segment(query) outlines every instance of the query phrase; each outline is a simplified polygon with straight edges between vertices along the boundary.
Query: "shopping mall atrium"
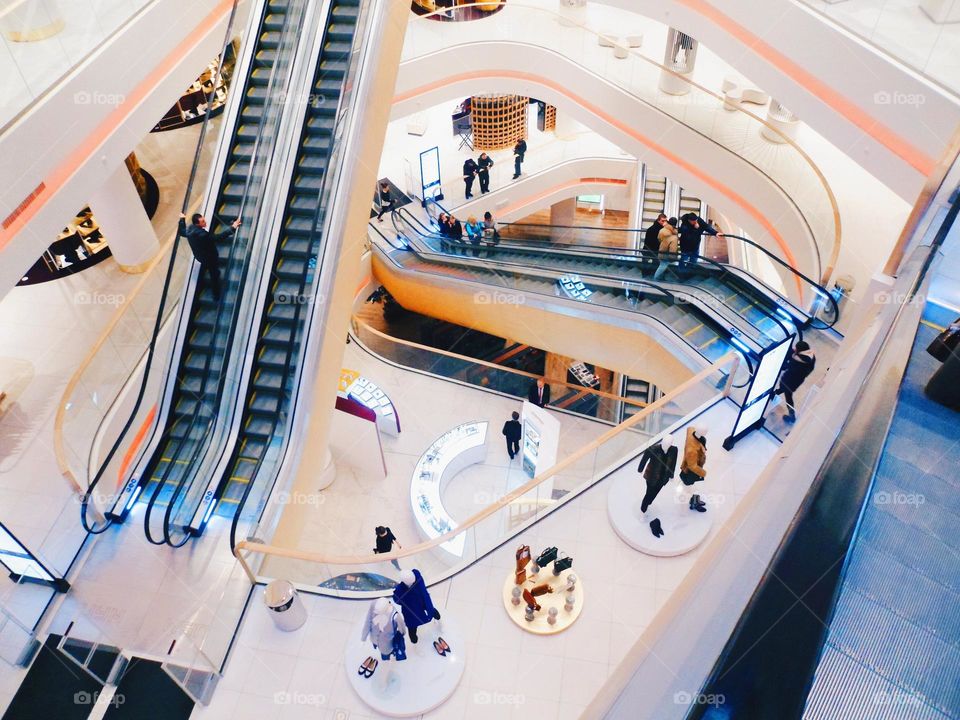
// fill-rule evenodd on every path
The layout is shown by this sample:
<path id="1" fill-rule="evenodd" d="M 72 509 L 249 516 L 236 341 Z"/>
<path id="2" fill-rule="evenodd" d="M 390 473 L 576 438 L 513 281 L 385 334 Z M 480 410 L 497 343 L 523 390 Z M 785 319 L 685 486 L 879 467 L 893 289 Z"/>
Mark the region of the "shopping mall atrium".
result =
<path id="1" fill-rule="evenodd" d="M 0 716 L 5 720 L 361 720 L 400 717 L 442 720 L 960 720 L 960 0 L 0 0 L 0 570 Z"/>

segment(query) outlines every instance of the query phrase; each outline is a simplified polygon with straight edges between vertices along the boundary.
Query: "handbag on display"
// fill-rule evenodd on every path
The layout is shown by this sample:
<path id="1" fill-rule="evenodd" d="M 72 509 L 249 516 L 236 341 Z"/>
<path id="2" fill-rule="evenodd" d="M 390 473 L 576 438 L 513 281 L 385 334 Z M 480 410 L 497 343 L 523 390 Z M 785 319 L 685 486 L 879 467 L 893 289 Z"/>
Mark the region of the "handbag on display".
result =
<path id="1" fill-rule="evenodd" d="M 548 547 L 540 553 L 535 562 L 536 562 L 537 566 L 542 568 L 547 566 L 557 558 L 558 552 L 557 547 Z"/>
<path id="2" fill-rule="evenodd" d="M 569 556 L 562 557 L 559 557 L 554 561 L 553 574 L 558 575 L 564 571 L 570 569 L 573 563 L 573 558 Z"/>
<path id="3" fill-rule="evenodd" d="M 702 481 L 705 479 L 695 473 L 691 471 L 687 470 L 681 470 L 679 477 L 685 486 L 690 486 L 697 482 Z"/>
<path id="4" fill-rule="evenodd" d="M 927 348 L 927 352 L 941 363 L 946 361 L 949 357 L 951 353 L 955 352 L 960 344 L 960 330 L 955 329 L 953 324 L 936 337 Z"/>
<path id="5" fill-rule="evenodd" d="M 396 614 L 395 612 L 392 618 L 394 631 L 392 644 L 393 648 L 393 655 L 397 661 L 402 661 L 407 659 L 405 645 L 405 640 L 404 635 L 399 629 L 396 622 Z"/>
<path id="6" fill-rule="evenodd" d="M 526 567 L 530 561 L 531 557 L 530 549 L 528 545 L 521 545 L 516 552 L 515 585 L 522 585 L 526 580 Z"/>

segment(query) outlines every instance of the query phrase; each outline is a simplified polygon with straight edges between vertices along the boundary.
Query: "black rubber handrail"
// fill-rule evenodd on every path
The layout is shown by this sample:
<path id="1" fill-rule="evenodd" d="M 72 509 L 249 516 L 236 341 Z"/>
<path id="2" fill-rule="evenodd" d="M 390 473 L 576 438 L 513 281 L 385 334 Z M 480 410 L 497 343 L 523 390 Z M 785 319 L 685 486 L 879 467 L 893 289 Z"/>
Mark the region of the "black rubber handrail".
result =
<path id="1" fill-rule="evenodd" d="M 676 337 L 680 342 L 689 347 L 708 363 L 709 359 L 697 348 L 689 343 L 670 326 L 654 315 L 645 312 L 635 307 L 632 311 L 645 316 L 664 328 L 667 333 Z M 744 388 L 748 383 L 755 369 L 750 357 L 751 353 L 742 351 L 738 348 L 734 348 L 744 360 L 747 368 L 747 376 L 742 384 L 733 384 L 737 388 Z M 656 291 L 670 298 L 670 304 L 673 304 L 673 295 L 667 290 L 652 283 L 645 283 L 654 287 Z M 441 257 L 440 262 L 449 263 L 449 256 L 430 251 L 429 255 Z M 425 254 L 413 247 L 403 248 L 412 252 L 420 258 Z M 601 276 L 597 275 L 598 278 L 622 282 L 620 279 Z M 371 223 L 369 227 L 373 227 L 380 236 L 385 238 L 382 232 Z M 391 241 L 387 241 L 395 251 L 399 249 Z M 705 324 L 713 327 L 714 323 L 710 320 L 705 320 Z M 530 292 L 534 294 L 542 294 L 531 290 L 524 290 L 524 292 Z M 398 236 L 403 237 L 397 226 Z M 398 263 L 391 258 L 391 261 L 399 267 Z M 510 264 L 499 261 L 503 266 Z M 555 299 L 555 295 L 550 297 Z M 718 333 L 721 337 L 723 333 Z"/>
<path id="2" fill-rule="evenodd" d="M 833 295 L 819 283 L 813 280 L 785 260 L 751 239 L 730 233 L 723 233 L 723 238 L 733 238 L 753 247 L 763 253 L 770 259 L 814 289 L 818 295 L 828 300 L 832 307 L 833 321 L 827 323 L 811 315 L 811 322 L 816 321 L 823 322 L 825 326 L 814 329 L 828 329 L 833 327 L 839 318 L 839 308 Z M 645 229 L 606 228 L 591 226 L 543 225 L 528 223 L 500 223 L 501 227 L 506 226 L 545 228 L 555 228 L 575 230 L 598 230 L 631 233 L 644 233 Z M 523 242 L 542 243 L 555 246 L 596 248 L 603 252 L 612 251 L 612 249 L 587 244 L 556 242 L 534 238 L 525 238 Z M 791 302 L 763 281 L 735 266 L 729 266 L 748 275 L 752 281 L 757 282 L 787 302 Z M 632 248 L 624 248 L 622 252 L 632 252 L 642 255 L 643 251 Z M 440 207 L 439 203 L 434 202 Z"/>
<path id="3" fill-rule="evenodd" d="M 216 413 L 202 423 L 199 416 L 205 404 L 198 398 L 192 414 L 189 428 L 177 445 L 177 452 L 172 456 L 178 460 L 180 451 L 188 439 L 194 437 L 197 441 L 187 465 L 187 469 L 176 482 L 173 493 L 164 511 L 162 522 L 162 538 L 154 539 L 150 526 L 152 512 L 176 463 L 170 463 L 155 486 L 144 515 L 144 530 L 149 543 L 182 547 L 192 537 L 186 532 L 174 540 L 170 520 L 180 498 L 189 496 L 188 489 L 196 479 L 196 473 L 192 471 L 208 447 L 210 430 L 215 426 Z M 237 248 L 241 252 L 237 294 L 232 313 L 226 314 L 226 304 L 223 299 L 218 302 L 212 337 L 216 337 L 221 328 L 227 331 L 224 357 L 219 361 L 225 369 L 236 334 L 241 304 L 241 290 L 245 285 L 251 271 L 251 258 L 252 242 L 241 243 L 241 229 L 233 234 L 228 262 L 232 262 Z M 265 113 L 259 124 L 244 183 L 238 216 L 242 216 L 250 194 L 251 183 L 258 168 L 256 161 L 267 123 Z M 280 47 L 267 85 L 266 98 L 272 98 L 280 71 Z M 221 372 L 217 382 L 213 408 L 219 408 L 226 385 L 226 373 Z M 280 32 L 281 39 L 290 36 L 292 12 L 288 6 Z M 210 366 L 214 353 L 206 354 L 202 375 L 205 379 L 211 370 Z M 157 447 L 159 452 L 174 430 L 172 426 L 164 432 Z M 266 184 L 266 172 L 264 172 L 258 192 L 260 200 L 255 205 L 260 207 Z M 263 35 L 262 27 L 271 9 L 265 5 L 257 40 Z M 223 325 L 221 321 L 229 321 L 229 325 Z M 203 428 L 199 434 L 194 431 L 199 428 Z M 248 232 L 253 230 L 252 222 Z"/>
<path id="4" fill-rule="evenodd" d="M 317 202 L 308 247 L 313 247 L 317 234 L 324 232 L 321 217 L 325 213 L 326 207 L 322 201 L 322 197 L 332 195 L 334 178 L 329 161 L 334 157 L 336 145 L 339 139 L 337 133 L 344 121 L 349 115 L 350 107 L 343 102 L 347 93 L 344 89 L 357 65 L 353 64 L 344 75 L 333 128 L 327 167 L 322 181 L 317 191 Z M 266 446 L 253 473 L 242 494 L 231 522 L 229 537 L 231 552 L 235 549 L 237 540 L 236 535 L 243 513 L 244 508 L 264 466 L 263 459 L 267 451 Z M 289 352 L 285 360 L 281 389 L 285 386 L 292 373 L 294 352 Z M 352 48 L 355 48 L 358 36 L 357 29 L 362 21 L 362 12 L 365 2 L 361 0 L 358 11 L 358 17 L 354 29 Z M 325 28 L 329 28 L 333 23 L 332 18 L 336 3 L 330 2 Z M 306 287 L 306 279 L 311 269 L 308 259 L 304 266 L 300 288 Z M 294 328 L 300 321 L 300 315 L 305 303 L 298 302 L 295 309 L 294 320 Z M 276 431 L 279 420 L 279 412 L 275 417 L 271 427 L 271 438 Z M 223 479 L 217 490 L 218 495 L 226 488 L 226 479 Z M 302 335 L 300 341 L 301 345 L 300 354 L 304 353 L 306 336 Z M 321 267 L 319 261 L 314 269 L 319 274 Z M 290 398 L 291 408 L 296 402 L 296 398 Z M 272 491 L 272 487 L 263 495 L 267 498 Z M 276 472 L 273 477 L 274 486 L 278 476 Z M 357 63 L 358 58 L 354 56 L 352 63 Z M 319 67 L 323 51 L 317 61 Z M 305 132 L 306 117 L 302 126 Z M 325 238 L 321 238 L 320 243 L 325 242 Z M 287 419 L 293 414 L 288 412 Z"/>
<path id="5" fill-rule="evenodd" d="M 99 534 L 106 531 L 114 522 L 114 518 L 106 517 L 101 526 L 90 522 L 88 516 L 90 499 L 133 424 L 141 407 L 156 351 L 157 340 L 163 323 L 172 277 L 176 266 L 177 256 L 181 238 L 178 231 L 171 247 L 171 252 L 152 333 L 147 348 L 145 365 L 134 406 L 117 437 L 81 498 L 80 521 L 85 531 L 90 534 Z M 201 129 L 181 207 L 181 213 L 185 214 L 189 208 L 190 200 L 203 153 L 205 140 L 212 114 L 213 94 L 219 84 L 222 62 L 218 66 L 217 75 L 210 94 L 206 99 L 207 107 Z M 231 9 L 221 47 L 220 57 L 223 58 L 231 41 L 239 0 L 234 0 Z"/>
<path id="6" fill-rule="evenodd" d="M 415 216 L 404 208 L 400 208 L 397 212 L 401 213 L 404 217 L 408 217 L 424 231 L 419 234 L 427 233 L 433 238 L 438 239 L 442 242 L 451 242 L 449 238 L 445 238 L 426 226 Z M 778 326 L 781 332 L 781 340 L 792 335 L 780 319 L 763 307 L 756 308 Z M 769 337 L 766 332 L 759 328 L 733 308 L 729 309 L 756 330 L 762 338 L 766 338 L 772 342 L 777 342 L 774 338 Z M 673 293 L 660 285 L 657 281 L 637 280 L 631 278 L 626 282 L 646 284 L 669 294 L 673 297 Z M 510 245 L 507 249 L 523 253 L 534 254 L 540 249 L 530 248 L 525 248 L 521 245 Z M 725 266 L 709 258 L 698 256 L 703 262 L 717 267 L 720 273 L 725 273 Z M 703 288 L 699 288 L 719 303 L 729 308 L 723 298 L 719 298 Z M 594 273 L 592 277 L 599 277 L 620 282 L 625 282 L 622 277 L 607 276 Z M 499 250 L 498 246 L 488 244 L 485 249 L 495 254 Z M 548 253 L 551 249 L 545 248 Z"/>

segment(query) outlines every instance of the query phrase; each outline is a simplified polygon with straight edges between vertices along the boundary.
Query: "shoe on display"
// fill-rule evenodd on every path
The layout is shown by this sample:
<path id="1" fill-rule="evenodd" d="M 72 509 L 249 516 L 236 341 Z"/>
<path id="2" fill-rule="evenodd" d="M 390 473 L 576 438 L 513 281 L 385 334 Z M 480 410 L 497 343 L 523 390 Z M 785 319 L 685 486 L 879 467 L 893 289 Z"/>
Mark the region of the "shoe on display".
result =
<path id="1" fill-rule="evenodd" d="M 368 673 L 375 664 L 375 660 L 372 656 L 368 656 L 363 662 L 360 666 L 358 670 L 358 675 L 362 676 L 369 677 Z"/>
<path id="2" fill-rule="evenodd" d="M 365 673 L 365 677 L 368 678 L 372 677 L 378 666 L 379 661 L 374 658 L 372 664 L 370 665 Z"/>
<path id="3" fill-rule="evenodd" d="M 439 637 L 437 642 L 438 642 L 442 650 L 444 655 L 451 651 L 451 648 L 444 638 Z"/>
<path id="4" fill-rule="evenodd" d="M 655 537 L 659 538 L 665 534 L 662 528 L 659 518 L 655 518 L 654 520 L 649 523 L 652 533 Z"/>
<path id="5" fill-rule="evenodd" d="M 440 641 L 438 640 L 433 642 L 433 646 L 437 653 L 442 656 L 446 656 L 446 652 L 441 645 Z"/>

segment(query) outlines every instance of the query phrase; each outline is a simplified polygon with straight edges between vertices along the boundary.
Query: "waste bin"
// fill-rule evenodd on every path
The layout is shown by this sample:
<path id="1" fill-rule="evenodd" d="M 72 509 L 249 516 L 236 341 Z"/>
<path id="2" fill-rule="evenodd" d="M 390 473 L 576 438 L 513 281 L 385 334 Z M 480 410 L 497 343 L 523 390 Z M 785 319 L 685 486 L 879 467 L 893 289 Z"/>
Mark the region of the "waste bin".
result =
<path id="1" fill-rule="evenodd" d="M 303 626 L 307 618 L 307 612 L 304 605 L 292 583 L 284 580 L 274 580 L 266 586 L 264 594 L 264 601 L 277 628 L 286 631 L 293 631 Z"/>

